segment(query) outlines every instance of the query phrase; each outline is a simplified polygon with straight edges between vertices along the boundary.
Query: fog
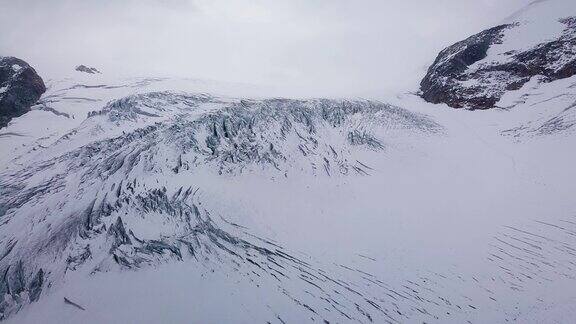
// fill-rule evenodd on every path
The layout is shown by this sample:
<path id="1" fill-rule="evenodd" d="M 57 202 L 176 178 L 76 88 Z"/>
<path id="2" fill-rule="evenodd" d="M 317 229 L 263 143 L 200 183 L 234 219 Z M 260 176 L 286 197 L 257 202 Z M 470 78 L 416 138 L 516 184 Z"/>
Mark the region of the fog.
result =
<path id="1" fill-rule="evenodd" d="M 398 0 L 375 1 L 313 0 L 274 1 L 260 0 L 100 0 L 80 1 L 58 0 L 0 0 L 0 54 L 20 57 L 28 61 L 45 77 L 56 78 L 69 74 L 77 64 L 93 65 L 107 75 L 172 76 L 202 78 L 270 86 L 284 90 L 288 94 L 343 96 L 382 92 L 413 91 L 440 49 L 485 28 L 500 23 L 503 19 L 529 2 L 525 0 Z"/>

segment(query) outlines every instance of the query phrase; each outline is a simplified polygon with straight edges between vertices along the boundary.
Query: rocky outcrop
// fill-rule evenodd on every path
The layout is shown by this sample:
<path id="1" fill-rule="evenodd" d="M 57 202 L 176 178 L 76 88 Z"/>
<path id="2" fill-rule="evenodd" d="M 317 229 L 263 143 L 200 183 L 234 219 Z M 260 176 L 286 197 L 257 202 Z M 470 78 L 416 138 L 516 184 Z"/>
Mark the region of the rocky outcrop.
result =
<path id="1" fill-rule="evenodd" d="M 43 80 L 29 64 L 22 60 L 14 57 L 0 57 L 0 128 L 5 127 L 12 118 L 20 116 L 29 111 L 31 106 L 38 101 L 40 97 L 46 90 Z"/>
<path id="2" fill-rule="evenodd" d="M 433 103 L 445 103 L 454 108 L 460 108 L 472 103 L 476 106 L 489 106 L 495 104 L 496 98 L 478 97 L 474 97 L 474 89 L 458 89 L 461 82 L 466 81 L 470 79 L 466 72 L 471 65 L 487 57 L 487 52 L 491 45 L 495 44 L 501 41 L 503 30 L 510 27 L 506 25 L 502 25 L 484 31 L 449 47 L 440 52 L 432 66 L 428 70 L 427 74 L 421 83 L 422 97 L 426 100 Z M 463 90 L 459 92 L 456 90 Z"/>
<path id="3" fill-rule="evenodd" d="M 93 67 L 88 67 L 84 65 L 80 65 L 76 67 L 75 70 L 79 72 L 82 72 L 90 74 L 100 74 L 101 72 L 95 68 Z"/>
<path id="4" fill-rule="evenodd" d="M 421 95 L 427 101 L 434 103 L 444 103 L 454 108 L 487 109 L 495 107 L 505 92 L 519 89 L 534 76 L 541 76 L 541 82 L 548 82 L 576 75 L 576 16 L 558 20 L 564 29 L 552 38 L 528 48 L 514 48 L 513 42 L 516 37 L 530 38 L 531 28 L 525 28 L 528 23 L 517 23 L 498 26 L 481 32 L 449 47 L 440 52 L 421 83 Z M 512 48 L 502 52 L 502 48 Z M 509 36 L 513 32 L 514 36 Z"/>

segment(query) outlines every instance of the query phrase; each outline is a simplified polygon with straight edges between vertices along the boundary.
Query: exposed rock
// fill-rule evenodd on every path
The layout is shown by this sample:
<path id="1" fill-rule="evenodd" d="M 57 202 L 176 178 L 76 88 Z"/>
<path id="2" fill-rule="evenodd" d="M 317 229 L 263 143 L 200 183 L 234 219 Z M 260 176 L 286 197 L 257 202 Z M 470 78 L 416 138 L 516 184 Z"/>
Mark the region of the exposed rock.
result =
<path id="1" fill-rule="evenodd" d="M 457 43 L 441 51 L 433 64 L 428 70 L 427 74 L 421 83 L 422 96 L 426 100 L 433 103 L 445 103 L 452 107 L 459 108 L 463 107 L 470 103 L 471 99 L 475 101 L 475 105 L 492 105 L 497 101 L 493 98 L 478 97 L 480 98 L 465 98 L 465 93 L 456 93 L 455 90 L 459 85 L 459 81 L 463 81 L 467 80 L 466 75 L 469 66 L 487 57 L 487 52 L 490 46 L 501 41 L 503 30 L 510 26 L 503 25 L 486 30 L 463 41 Z"/>
<path id="2" fill-rule="evenodd" d="M 542 82 L 550 82 L 555 80 L 569 77 L 576 74 L 576 16 L 559 20 L 565 29 L 553 39 L 547 40 L 527 49 L 514 49 L 494 56 L 489 53 L 497 45 L 513 41 L 505 36 L 512 31 L 519 34 L 530 33 L 530 29 L 519 23 L 498 26 L 484 31 L 455 44 L 441 51 L 421 83 L 422 98 L 433 103 L 445 103 L 453 108 L 486 109 L 495 107 L 497 103 L 506 91 L 519 89 L 534 76 L 542 76 Z"/>
<path id="3" fill-rule="evenodd" d="M 38 75 L 35 70 L 24 61 L 14 57 L 0 57 L 0 128 L 5 127 L 12 118 L 20 116 L 29 111 L 31 106 L 38 101 L 40 97 L 46 90 L 43 80 Z"/>
<path id="4" fill-rule="evenodd" d="M 95 68 L 93 67 L 88 67 L 84 65 L 80 65 L 75 68 L 76 71 L 87 73 L 90 74 L 101 74 L 101 72 Z"/>

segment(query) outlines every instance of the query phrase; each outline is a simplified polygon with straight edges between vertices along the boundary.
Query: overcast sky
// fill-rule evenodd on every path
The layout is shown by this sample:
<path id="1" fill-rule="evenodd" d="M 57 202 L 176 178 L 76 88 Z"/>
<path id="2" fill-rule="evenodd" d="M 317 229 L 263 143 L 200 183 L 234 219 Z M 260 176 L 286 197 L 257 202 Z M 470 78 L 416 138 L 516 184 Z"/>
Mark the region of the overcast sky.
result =
<path id="1" fill-rule="evenodd" d="M 443 47 L 502 21 L 507 16 L 527 4 L 529 0 L 290 0 L 78 0 L 0 0 L 0 55 L 18 56 L 26 60 L 47 78 L 69 73 L 78 63 L 93 66 L 107 74 L 142 75 L 150 76 L 169 75 L 268 85 L 285 89 L 290 93 L 339 96 L 352 95 L 375 91 L 399 91 L 414 90 L 427 67 Z"/>

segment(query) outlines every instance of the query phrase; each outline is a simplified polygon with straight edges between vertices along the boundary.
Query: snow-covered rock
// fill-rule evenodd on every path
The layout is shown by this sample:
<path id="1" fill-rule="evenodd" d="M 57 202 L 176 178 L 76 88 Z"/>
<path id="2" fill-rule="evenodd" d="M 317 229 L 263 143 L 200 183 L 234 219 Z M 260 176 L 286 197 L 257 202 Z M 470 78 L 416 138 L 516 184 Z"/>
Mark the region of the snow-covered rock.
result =
<path id="1" fill-rule="evenodd" d="M 46 90 L 43 80 L 29 64 L 22 60 L 14 57 L 0 57 L 0 128 L 5 127 L 12 118 L 20 116 L 29 111 L 31 106 L 35 103 Z"/>
<path id="2" fill-rule="evenodd" d="M 538 77 L 539 82 L 546 83 L 576 75 L 576 7 L 570 1 L 555 0 L 553 1 L 536 1 L 525 9 L 510 18 L 505 24 L 488 29 L 455 44 L 441 51 L 421 83 L 422 98 L 433 103 L 445 103 L 453 108 L 486 109 L 500 106 L 498 102 L 506 92 L 519 89 L 534 77 Z"/>
<path id="3" fill-rule="evenodd" d="M 80 66 L 76 66 L 75 70 L 79 72 L 81 72 L 91 74 L 100 74 L 101 72 L 97 69 L 93 67 L 89 67 L 84 65 L 78 65 Z"/>

